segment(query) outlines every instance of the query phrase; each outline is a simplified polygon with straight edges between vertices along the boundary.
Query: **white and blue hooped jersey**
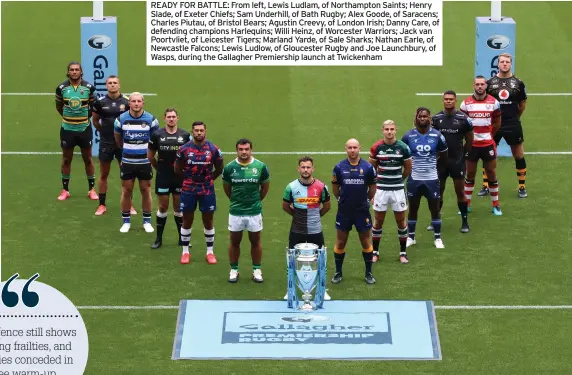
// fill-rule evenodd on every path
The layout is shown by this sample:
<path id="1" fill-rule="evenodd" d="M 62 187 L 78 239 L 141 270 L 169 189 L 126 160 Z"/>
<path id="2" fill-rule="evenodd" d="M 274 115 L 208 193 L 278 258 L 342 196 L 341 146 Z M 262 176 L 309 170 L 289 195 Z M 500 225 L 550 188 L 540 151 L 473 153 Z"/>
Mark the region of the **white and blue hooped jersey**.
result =
<path id="1" fill-rule="evenodd" d="M 117 118 L 114 123 L 114 132 L 122 135 L 123 143 L 122 162 L 130 164 L 143 164 L 150 163 L 147 156 L 148 145 L 152 134 L 159 129 L 159 122 L 154 116 L 146 111 L 139 117 L 135 117 L 131 116 L 130 112 L 126 111 Z"/>
<path id="2" fill-rule="evenodd" d="M 437 130 L 431 126 L 426 134 L 421 134 L 416 128 L 410 130 L 402 137 L 402 141 L 410 147 L 412 158 L 412 169 L 410 177 L 413 180 L 438 180 L 437 163 L 437 154 L 448 149 L 444 136 Z"/>

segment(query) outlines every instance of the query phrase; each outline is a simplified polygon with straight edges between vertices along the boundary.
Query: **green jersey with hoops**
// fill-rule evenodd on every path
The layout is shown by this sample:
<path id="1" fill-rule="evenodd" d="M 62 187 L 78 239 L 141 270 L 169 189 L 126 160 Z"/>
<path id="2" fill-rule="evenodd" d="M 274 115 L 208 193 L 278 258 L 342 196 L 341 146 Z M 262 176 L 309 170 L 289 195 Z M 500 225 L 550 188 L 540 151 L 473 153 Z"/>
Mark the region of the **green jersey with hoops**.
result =
<path id="1" fill-rule="evenodd" d="M 255 216 L 262 213 L 262 202 L 260 198 L 260 185 L 270 181 L 270 176 L 267 165 L 254 157 L 251 162 L 247 164 L 242 164 L 236 159 L 230 162 L 224 167 L 222 177 L 223 183 L 230 184 L 231 186 L 230 209 L 229 214 L 236 216 Z"/>
<path id="2" fill-rule="evenodd" d="M 90 125 L 91 109 L 95 102 L 95 86 L 82 79 L 78 86 L 73 86 L 68 79 L 57 87 L 55 97 L 56 103 L 63 103 L 62 127 L 66 130 L 71 131 L 83 132 Z"/>

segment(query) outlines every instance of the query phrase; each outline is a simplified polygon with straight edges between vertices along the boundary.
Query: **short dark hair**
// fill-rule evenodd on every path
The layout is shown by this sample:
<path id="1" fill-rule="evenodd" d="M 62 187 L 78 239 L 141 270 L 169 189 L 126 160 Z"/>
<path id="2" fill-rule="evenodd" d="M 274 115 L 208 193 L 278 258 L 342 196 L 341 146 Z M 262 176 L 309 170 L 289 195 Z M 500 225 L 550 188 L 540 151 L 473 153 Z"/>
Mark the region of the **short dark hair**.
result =
<path id="1" fill-rule="evenodd" d="M 201 125 L 205 127 L 205 129 L 207 128 L 206 124 L 204 122 L 200 121 L 196 121 L 192 123 L 192 128 L 194 129 L 195 126 L 201 126 Z"/>
<path id="2" fill-rule="evenodd" d="M 178 117 L 178 113 L 177 110 L 173 107 L 169 107 L 165 110 L 164 115 L 165 117 L 167 113 L 170 112 L 175 112 L 177 115 Z"/>
<path id="3" fill-rule="evenodd" d="M 426 111 L 427 112 L 429 116 L 431 116 L 431 112 L 428 108 L 424 107 L 418 107 L 416 110 L 414 120 L 414 125 L 417 125 L 417 118 L 420 112 Z"/>
<path id="4" fill-rule="evenodd" d="M 313 158 L 309 156 L 304 156 L 302 157 L 298 160 L 298 165 L 299 165 L 303 162 L 311 162 L 313 166 Z"/>
<path id="5" fill-rule="evenodd" d="M 487 81 L 487 78 L 485 76 L 481 75 L 477 75 L 475 78 L 475 80 L 478 79 L 485 79 L 483 80 Z"/>
<path id="6" fill-rule="evenodd" d="M 241 145 L 246 145 L 246 144 L 250 145 L 251 150 L 253 148 L 253 144 L 252 143 L 249 139 L 244 138 L 240 138 L 236 143 L 236 149 L 238 149 L 238 146 Z"/>
<path id="7" fill-rule="evenodd" d="M 443 95 L 443 96 L 448 95 L 454 95 L 452 96 L 457 97 L 457 95 L 455 91 L 451 90 L 448 90 L 444 92 Z"/>

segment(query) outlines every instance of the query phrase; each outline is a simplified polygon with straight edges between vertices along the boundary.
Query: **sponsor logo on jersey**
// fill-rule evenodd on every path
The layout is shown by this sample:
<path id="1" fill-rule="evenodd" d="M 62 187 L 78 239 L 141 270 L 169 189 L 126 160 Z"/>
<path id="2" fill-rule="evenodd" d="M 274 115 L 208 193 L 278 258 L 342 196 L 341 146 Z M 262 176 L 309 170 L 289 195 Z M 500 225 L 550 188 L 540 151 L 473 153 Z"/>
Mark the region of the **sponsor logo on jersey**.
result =
<path id="1" fill-rule="evenodd" d="M 317 197 L 303 197 L 301 198 L 295 198 L 295 202 L 297 203 L 306 204 L 315 204 L 319 203 L 319 198 Z"/>

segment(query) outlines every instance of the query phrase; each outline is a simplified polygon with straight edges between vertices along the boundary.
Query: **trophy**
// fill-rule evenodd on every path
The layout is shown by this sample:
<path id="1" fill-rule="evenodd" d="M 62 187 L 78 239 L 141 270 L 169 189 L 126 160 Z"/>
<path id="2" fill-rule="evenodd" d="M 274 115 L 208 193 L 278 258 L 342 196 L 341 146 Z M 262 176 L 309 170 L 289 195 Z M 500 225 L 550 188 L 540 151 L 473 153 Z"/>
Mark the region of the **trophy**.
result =
<path id="1" fill-rule="evenodd" d="M 288 287 L 288 308 L 296 309 L 305 312 L 310 312 L 322 307 L 326 290 L 326 248 L 320 248 L 316 245 L 311 243 L 302 243 L 295 245 L 293 249 L 287 249 Z M 298 288 L 301 292 L 299 297 Z M 312 299 L 312 293 L 314 293 L 314 297 Z"/>

